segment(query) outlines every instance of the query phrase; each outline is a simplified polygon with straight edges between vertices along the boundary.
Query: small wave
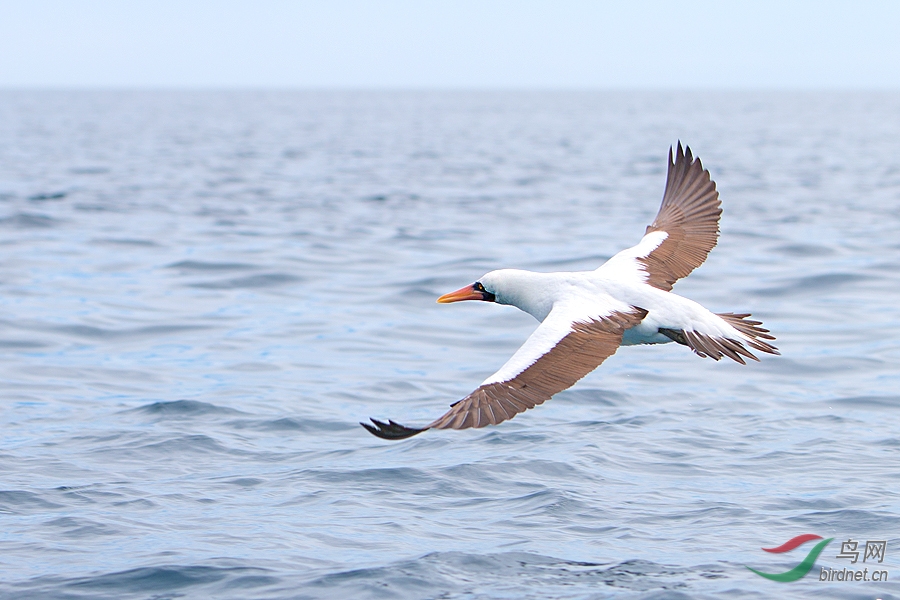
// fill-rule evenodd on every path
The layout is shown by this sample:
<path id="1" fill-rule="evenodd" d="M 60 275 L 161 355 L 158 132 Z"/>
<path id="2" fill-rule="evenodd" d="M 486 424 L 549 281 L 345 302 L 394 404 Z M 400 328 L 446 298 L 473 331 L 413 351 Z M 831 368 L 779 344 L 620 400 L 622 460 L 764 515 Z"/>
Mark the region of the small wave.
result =
<path id="1" fill-rule="evenodd" d="M 392 238 L 392 241 L 401 242 L 431 242 L 439 240 L 457 239 L 463 237 L 470 232 L 462 229 L 426 229 L 413 232 L 404 228 L 400 228 Z"/>
<path id="2" fill-rule="evenodd" d="M 847 397 L 831 399 L 823 402 L 832 405 L 834 404 L 858 407 L 880 408 L 900 408 L 900 397 L 896 396 L 857 396 L 855 397 Z"/>
<path id="3" fill-rule="evenodd" d="M 0 218 L 0 225 L 10 226 L 16 228 L 50 228 L 56 226 L 61 222 L 56 219 L 45 215 L 30 213 L 17 213 L 7 217 Z"/>
<path id="4" fill-rule="evenodd" d="M 356 430 L 358 425 L 344 422 L 294 418 L 281 418 L 273 420 L 243 420 L 230 423 L 237 429 L 245 429 L 261 431 L 282 432 L 289 431 L 314 433 L 316 432 Z"/>
<path id="5" fill-rule="evenodd" d="M 159 401 L 133 409 L 126 412 L 137 412 L 156 416 L 171 417 L 188 417 L 212 415 L 230 415 L 243 414 L 241 411 L 200 401 L 183 399 L 174 401 Z"/>
<path id="6" fill-rule="evenodd" d="M 99 166 L 89 166 L 85 167 L 74 167 L 69 169 L 69 173 L 76 175 L 93 175 L 106 174 L 110 171 L 108 168 Z"/>
<path id="7" fill-rule="evenodd" d="M 784 285 L 754 290 L 753 293 L 763 296 L 789 296 L 823 292 L 837 289 L 848 284 L 869 280 L 872 277 L 851 273 L 830 273 L 794 279 Z"/>
<path id="8" fill-rule="evenodd" d="M 63 587 L 72 592 L 87 592 L 91 598 L 128 598 L 133 597 L 148 598 L 148 592 L 162 593 L 189 590 L 193 593 L 206 593 L 212 596 L 238 587 L 244 589 L 261 588 L 278 583 L 278 579 L 268 574 L 267 570 L 259 568 L 236 567 L 178 566 L 177 565 L 139 568 L 91 577 L 83 577 L 57 583 L 54 588 Z"/>
<path id="9" fill-rule="evenodd" d="M 564 391 L 558 397 L 559 400 L 576 404 L 582 404 L 592 406 L 621 406 L 629 403 L 629 397 L 623 393 L 610 390 L 577 388 Z"/>
<path id="10" fill-rule="evenodd" d="M 798 243 L 799 244 L 788 244 L 776 247 L 772 249 L 775 252 L 791 256 L 802 257 L 817 257 L 834 255 L 835 251 L 831 248 L 819 245 Z"/>
<path id="11" fill-rule="evenodd" d="M 463 256 L 431 262 L 425 265 L 426 269 L 433 272 L 444 273 L 462 271 L 478 270 L 482 272 L 486 269 L 486 265 L 490 265 L 495 259 L 489 256 Z M 446 283 L 451 280 L 449 277 L 445 276 L 440 278 L 429 278 L 428 281 Z"/>
<path id="12" fill-rule="evenodd" d="M 303 474 L 321 481 L 333 483 L 354 482 L 361 484 L 368 482 L 381 483 L 388 482 L 393 488 L 433 482 L 437 479 L 423 470 L 411 467 L 394 467 L 390 468 L 375 468 L 340 470 L 321 470 L 307 469 Z"/>
<path id="13" fill-rule="evenodd" d="M 149 456 L 148 451 L 153 454 L 164 457 L 173 456 L 182 456 L 189 453 L 204 454 L 210 453 L 217 454 L 227 454 L 230 450 L 208 435 L 196 434 L 192 435 L 176 435 L 160 441 L 148 443 L 140 446 L 131 446 L 121 454 L 130 454 L 144 458 Z"/>
<path id="14" fill-rule="evenodd" d="M 58 529 L 58 535 L 68 538 L 79 539 L 91 539 L 100 536 L 107 536 L 118 535 L 122 533 L 119 529 L 112 526 L 85 519 L 72 517 L 59 517 L 43 524 L 44 527 L 52 527 Z"/>
<path id="15" fill-rule="evenodd" d="M 900 447 L 900 438 L 895 437 L 891 438 L 887 438 L 874 442 L 874 444 L 887 447 L 896 448 Z"/>
<path id="16" fill-rule="evenodd" d="M 51 201 L 64 199 L 68 194 L 65 192 L 49 192 L 47 193 L 40 193 L 29 196 L 27 200 L 34 201 Z"/>
<path id="17" fill-rule="evenodd" d="M 196 271 L 223 271 L 244 270 L 258 268 L 254 265 L 245 263 L 225 263 L 185 260 L 166 265 L 166 268 Z"/>
<path id="18" fill-rule="evenodd" d="M 35 493 L 21 490 L 0 490 L 0 513 L 19 514 L 42 511 L 50 509 L 59 508 L 61 505 L 45 500 Z"/>
<path id="19" fill-rule="evenodd" d="M 280 371 L 281 369 L 279 366 L 268 363 L 260 362 L 243 362 L 234 364 L 229 367 L 229 371 L 248 372 L 263 372 Z"/>
<path id="20" fill-rule="evenodd" d="M 0 340 L 0 348 L 5 348 L 34 349 L 47 347 L 50 345 L 47 344 L 30 340 Z"/>
<path id="21" fill-rule="evenodd" d="M 61 333 L 80 337 L 112 339 L 117 338 L 129 338 L 134 339 L 178 333 L 193 330 L 207 329 L 207 327 L 198 325 L 158 325 L 142 327 L 131 329 L 123 329 L 117 330 L 85 325 L 50 326 L 48 329 Z"/>
<path id="22" fill-rule="evenodd" d="M 864 532 L 874 532 L 878 533 L 896 530 L 900 524 L 900 518 L 886 511 L 875 511 L 855 509 L 840 509 L 827 511 L 815 511 L 794 517 L 797 522 L 808 526 L 810 530 L 818 529 L 824 531 L 838 523 L 843 531 Z"/>
<path id="23" fill-rule="evenodd" d="M 92 240 L 92 243 L 101 244 L 134 246 L 147 247 L 158 247 L 159 244 L 151 240 L 132 238 L 99 238 Z"/>
<path id="24" fill-rule="evenodd" d="M 242 478 L 237 478 L 226 481 L 225 483 L 236 486 L 245 488 L 254 487 L 261 484 L 266 482 L 266 480 L 258 478 L 248 477 L 240 477 Z"/>
<path id="25" fill-rule="evenodd" d="M 810 499 L 806 498 L 789 497 L 772 499 L 764 506 L 765 510 L 780 511 L 821 510 L 839 509 L 841 505 L 837 501 L 826 498 L 814 498 Z"/>
<path id="26" fill-rule="evenodd" d="M 190 287 L 210 289 L 226 289 L 263 288 L 277 286 L 302 281 L 301 278 L 289 274 L 279 273 L 270 273 L 225 280 L 190 284 Z"/>
<path id="27" fill-rule="evenodd" d="M 82 212 L 95 213 L 124 213 L 128 212 L 126 208 L 122 206 L 109 203 L 102 203 L 98 202 L 92 203 L 86 203 L 82 202 L 74 205 L 75 210 Z"/>
<path id="28" fill-rule="evenodd" d="M 458 552 L 439 552 L 426 555 L 417 560 L 402 561 L 382 567 L 352 570 L 325 575 L 306 584 L 307 591 L 319 590 L 322 594 L 315 597 L 372 597 L 371 589 L 389 588 L 402 597 L 417 597 L 427 593 L 432 596 L 448 595 L 472 596 L 493 595 L 507 589 L 510 581 L 516 581 L 518 589 L 541 589 L 541 597 L 571 597 L 573 590 L 593 589 L 599 593 L 615 588 L 635 592 L 659 590 L 687 589 L 692 581 L 722 578 L 725 573 L 717 566 L 700 566 L 693 568 L 680 568 L 642 560 L 633 560 L 615 564 L 580 562 L 521 552 L 515 552 L 481 555 Z M 684 597 L 674 594 L 665 597 Z"/>

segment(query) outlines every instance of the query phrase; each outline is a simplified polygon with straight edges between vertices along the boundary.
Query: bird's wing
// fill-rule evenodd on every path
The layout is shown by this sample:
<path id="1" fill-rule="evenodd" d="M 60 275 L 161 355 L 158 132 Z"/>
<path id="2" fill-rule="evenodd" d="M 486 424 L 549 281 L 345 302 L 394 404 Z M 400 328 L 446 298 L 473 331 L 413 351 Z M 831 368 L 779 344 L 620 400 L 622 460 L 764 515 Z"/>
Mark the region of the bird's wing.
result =
<path id="1" fill-rule="evenodd" d="M 619 278 L 629 272 L 637 273 L 643 281 L 661 290 L 670 291 L 677 280 L 686 276 L 703 263 L 717 242 L 721 205 L 715 183 L 710 178 L 709 172 L 703 168 L 700 160 L 693 157 L 689 146 L 683 150 L 679 141 L 673 162 L 672 147 L 669 152 L 667 181 L 660 210 L 639 244 L 618 253 L 597 270 L 614 271 Z"/>
<path id="2" fill-rule="evenodd" d="M 408 428 L 391 421 L 385 423 L 372 419 L 374 426 L 362 423 L 374 435 L 388 439 L 402 439 L 429 429 L 462 429 L 497 424 L 546 401 L 557 393 L 568 388 L 597 367 L 619 347 L 625 330 L 638 324 L 647 314 L 646 310 L 619 303 L 610 298 L 601 306 L 592 302 L 592 310 L 573 310 L 572 306 L 555 307 L 543 322 L 501 369 L 491 376 L 469 395 L 453 404 L 450 410 L 424 428 Z"/>

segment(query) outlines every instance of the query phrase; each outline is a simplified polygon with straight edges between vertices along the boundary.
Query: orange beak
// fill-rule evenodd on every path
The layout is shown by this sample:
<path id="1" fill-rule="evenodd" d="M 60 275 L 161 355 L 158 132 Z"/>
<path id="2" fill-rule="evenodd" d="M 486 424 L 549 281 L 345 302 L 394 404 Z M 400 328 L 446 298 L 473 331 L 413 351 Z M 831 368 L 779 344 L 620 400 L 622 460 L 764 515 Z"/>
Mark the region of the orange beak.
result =
<path id="1" fill-rule="evenodd" d="M 442 296 L 437 299 L 437 303 L 449 303 L 468 300 L 484 300 L 484 295 L 482 292 L 476 291 L 473 284 L 464 287 L 460 289 Z"/>

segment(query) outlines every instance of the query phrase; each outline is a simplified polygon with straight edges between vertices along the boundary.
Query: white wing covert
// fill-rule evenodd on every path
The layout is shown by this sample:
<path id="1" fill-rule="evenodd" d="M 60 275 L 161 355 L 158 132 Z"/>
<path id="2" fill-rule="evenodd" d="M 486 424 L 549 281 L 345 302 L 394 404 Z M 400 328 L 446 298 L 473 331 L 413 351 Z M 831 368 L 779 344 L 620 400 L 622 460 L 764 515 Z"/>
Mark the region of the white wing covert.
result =
<path id="1" fill-rule="evenodd" d="M 618 253 L 597 270 L 612 271 L 618 279 L 632 273 L 659 290 L 670 291 L 677 280 L 686 276 L 703 263 L 717 242 L 719 221 L 722 210 L 715 183 L 710 178 L 709 172 L 703 168 L 699 159 L 694 159 L 689 146 L 683 150 L 679 141 L 674 159 L 671 147 L 669 152 L 666 188 L 659 212 L 639 244 Z"/>

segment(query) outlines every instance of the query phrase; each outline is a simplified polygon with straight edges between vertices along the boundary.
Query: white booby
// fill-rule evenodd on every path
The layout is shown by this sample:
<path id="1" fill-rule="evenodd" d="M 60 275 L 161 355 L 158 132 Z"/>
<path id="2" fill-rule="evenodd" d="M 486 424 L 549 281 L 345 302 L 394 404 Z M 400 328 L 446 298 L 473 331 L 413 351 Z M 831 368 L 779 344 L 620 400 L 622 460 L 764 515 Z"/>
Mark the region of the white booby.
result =
<path id="1" fill-rule="evenodd" d="M 553 395 L 568 388 L 597 367 L 621 345 L 652 344 L 675 342 L 687 346 L 699 356 L 719 360 L 723 355 L 745 365 L 744 357 L 759 361 L 747 348 L 778 355 L 777 349 L 766 341 L 775 339 L 758 321 L 748 320 L 749 314 L 713 313 L 700 304 L 671 292 L 673 284 L 702 264 L 718 239 L 721 205 L 716 187 L 708 172 L 679 141 L 675 154 L 669 149 L 667 181 L 660 211 L 637 245 L 620 252 L 594 271 L 543 273 L 506 269 L 489 272 L 475 283 L 437 298 L 439 303 L 478 300 L 514 306 L 534 316 L 541 324 L 517 351 L 498 371 L 486 379 L 475 391 L 452 405 L 444 415 L 422 428 L 406 427 L 390 420 L 386 423 L 371 418 L 373 425 L 361 423 L 370 433 L 385 439 L 403 439 L 430 429 L 462 429 L 497 424 L 548 400 Z"/>

